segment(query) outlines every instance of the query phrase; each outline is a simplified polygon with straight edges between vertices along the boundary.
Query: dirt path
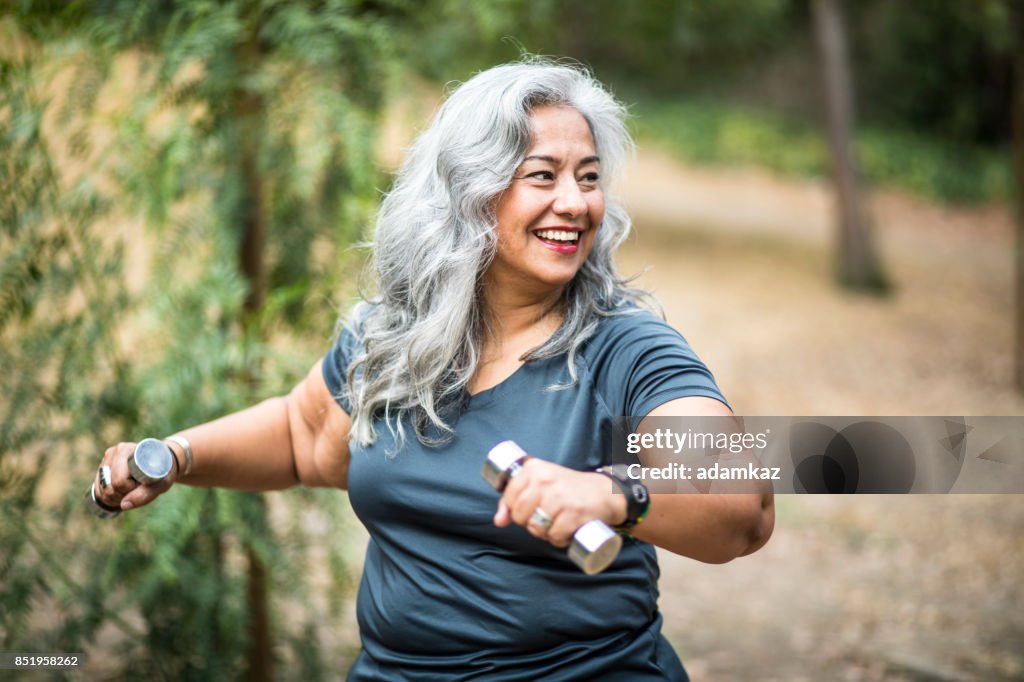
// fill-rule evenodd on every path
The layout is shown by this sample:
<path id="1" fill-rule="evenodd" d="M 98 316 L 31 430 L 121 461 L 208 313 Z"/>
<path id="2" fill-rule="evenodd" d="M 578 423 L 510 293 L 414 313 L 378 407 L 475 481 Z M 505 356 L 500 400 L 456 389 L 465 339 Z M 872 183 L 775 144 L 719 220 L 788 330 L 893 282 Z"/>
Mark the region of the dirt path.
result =
<path id="1" fill-rule="evenodd" d="M 641 282 L 659 295 L 669 317 L 705 358 L 738 411 L 754 414 L 1024 414 L 1024 401 L 1010 386 L 1012 362 L 1012 224 L 1005 208 L 945 209 L 890 192 L 875 197 L 875 223 L 883 258 L 897 289 L 886 299 L 849 295 L 832 286 L 829 205 L 825 188 L 818 182 L 782 180 L 760 173 L 685 169 L 658 157 L 640 157 L 622 192 L 637 225 L 635 239 L 623 249 L 621 263 L 627 273 L 649 268 Z"/>
<path id="2" fill-rule="evenodd" d="M 845 295 L 830 283 L 830 200 L 822 182 L 782 180 L 762 173 L 689 169 L 656 155 L 642 154 L 622 190 L 637 227 L 635 239 L 623 249 L 621 263 L 627 273 L 649 268 L 639 281 L 659 294 L 671 322 L 682 331 L 712 368 L 737 412 L 749 414 L 959 414 L 1024 414 L 1024 402 L 1011 387 L 1012 222 L 1005 208 L 948 209 L 894 193 L 877 193 L 871 201 L 878 239 L 897 292 L 887 300 Z M 856 497 L 778 496 L 778 526 L 771 542 L 757 554 L 722 566 L 709 566 L 663 553 L 661 586 L 666 635 L 675 643 L 695 680 L 1007 680 L 1024 678 L 1023 551 L 1017 537 L 1024 522 L 1024 497 L 978 496 Z"/>

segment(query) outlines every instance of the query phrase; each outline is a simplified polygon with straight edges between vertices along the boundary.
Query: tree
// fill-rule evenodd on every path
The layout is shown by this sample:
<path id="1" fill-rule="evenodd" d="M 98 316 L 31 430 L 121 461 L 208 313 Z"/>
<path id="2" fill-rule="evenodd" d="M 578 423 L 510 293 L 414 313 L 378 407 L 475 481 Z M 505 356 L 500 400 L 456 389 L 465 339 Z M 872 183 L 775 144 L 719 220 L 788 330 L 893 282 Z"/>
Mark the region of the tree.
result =
<path id="1" fill-rule="evenodd" d="M 1019 3 L 1008 2 L 1012 29 L 1012 46 L 1014 58 L 1013 106 L 1012 110 L 1014 187 L 1015 209 L 1017 227 L 1016 242 L 1016 333 L 1015 344 L 1016 384 L 1018 390 L 1024 393 L 1024 10 Z"/>
<path id="2" fill-rule="evenodd" d="M 0 500 L 19 522 L 6 529 L 0 643 L 6 651 L 46 639 L 54 650 L 83 649 L 103 625 L 115 622 L 122 630 L 124 660 L 141 677 L 173 678 L 272 677 L 271 664 L 287 634 L 270 641 L 268 594 L 298 598 L 304 588 L 298 569 L 312 540 L 295 508 L 284 517 L 293 551 L 285 553 L 260 495 L 179 489 L 144 514 L 122 517 L 123 535 L 81 520 L 78 485 L 58 506 L 35 509 L 40 481 L 56 467 L 71 467 L 84 483 L 103 446 L 140 433 L 167 433 L 252 403 L 256 395 L 285 390 L 314 360 L 309 351 L 275 356 L 264 340 L 281 328 L 330 330 L 335 309 L 325 304 L 341 279 L 345 247 L 368 221 L 378 180 L 372 156 L 375 122 L 392 66 L 389 2 L 270 1 L 136 3 L 119 0 L 5 6 L 0 19 L 21 48 L 5 52 L 0 67 L 0 132 L 4 141 L 2 265 L 0 291 L 5 397 L 0 400 Z M 143 216 L 152 246 L 151 278 L 133 295 L 122 269 L 125 246 L 106 232 L 102 222 Z M 48 633 L 22 627 L 38 598 L 62 610 L 62 622 Z M 318 650 L 304 629 L 291 635 L 291 654 L 315 671 Z M 126 78 L 132 95 L 112 110 L 107 97 Z M 146 343 L 126 342 L 121 325 L 131 319 Z M 82 560 L 60 571 L 57 547 Z M 248 560 L 248 589 L 238 581 L 238 556 Z M 324 549 L 336 569 L 341 550 L 336 542 Z M 47 539 L 55 525 L 69 532 L 60 544 Z M 144 625 L 141 631 L 120 614 L 136 610 Z M 70 86 L 64 94 L 52 83 L 61 78 Z"/>
<path id="3" fill-rule="evenodd" d="M 841 284 L 852 289 L 881 292 L 889 288 L 874 250 L 871 237 L 870 222 L 861 190 L 853 144 L 854 112 L 852 81 L 841 0 L 814 0 L 813 7 L 815 31 L 819 48 L 828 139 L 839 213 L 837 250 L 838 278 Z"/>

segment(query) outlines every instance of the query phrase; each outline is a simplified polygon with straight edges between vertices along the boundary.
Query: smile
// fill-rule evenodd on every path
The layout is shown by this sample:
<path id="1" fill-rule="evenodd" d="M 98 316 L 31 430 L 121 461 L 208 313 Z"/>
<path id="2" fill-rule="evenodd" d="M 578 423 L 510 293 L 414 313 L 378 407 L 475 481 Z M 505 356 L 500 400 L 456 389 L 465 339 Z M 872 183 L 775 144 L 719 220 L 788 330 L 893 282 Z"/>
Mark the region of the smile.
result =
<path id="1" fill-rule="evenodd" d="M 551 241 L 561 243 L 577 243 L 579 236 L 579 232 L 574 231 L 552 230 L 538 230 L 535 234 L 543 240 Z"/>
<path id="2" fill-rule="evenodd" d="M 573 230 L 541 229 L 533 233 L 545 246 L 559 253 L 566 254 L 572 254 L 576 252 L 578 247 L 581 232 Z"/>
<path id="3" fill-rule="evenodd" d="M 580 248 L 580 239 L 581 231 L 573 229 L 540 229 L 533 233 L 537 239 L 541 240 L 541 244 L 554 251 L 561 254 L 568 255 L 574 254 Z"/>

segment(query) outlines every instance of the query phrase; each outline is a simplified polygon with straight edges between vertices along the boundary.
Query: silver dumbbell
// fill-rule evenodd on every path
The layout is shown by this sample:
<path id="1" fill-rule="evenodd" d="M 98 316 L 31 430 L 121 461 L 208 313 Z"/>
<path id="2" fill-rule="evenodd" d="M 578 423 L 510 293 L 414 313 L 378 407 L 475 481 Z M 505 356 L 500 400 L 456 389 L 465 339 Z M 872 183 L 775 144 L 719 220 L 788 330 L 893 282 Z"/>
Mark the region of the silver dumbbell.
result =
<path id="1" fill-rule="evenodd" d="M 174 457 L 169 447 L 160 440 L 153 438 L 145 438 L 136 444 L 135 450 L 128 460 L 127 464 L 132 478 L 142 484 L 152 484 L 164 479 L 169 474 L 174 463 Z M 121 510 L 101 502 L 96 496 L 94 480 L 85 497 L 86 506 L 96 516 L 106 519 L 115 517 L 120 514 Z"/>
<path id="2" fill-rule="evenodd" d="M 607 568 L 616 558 L 622 546 L 622 537 L 601 520 L 592 520 L 582 525 L 575 533 L 567 552 L 569 559 L 588 575 L 599 573 Z M 514 441 L 508 440 L 500 443 L 491 449 L 481 471 L 484 479 L 501 494 L 504 490 L 510 479 L 519 473 L 522 467 L 522 462 L 529 456 Z"/>

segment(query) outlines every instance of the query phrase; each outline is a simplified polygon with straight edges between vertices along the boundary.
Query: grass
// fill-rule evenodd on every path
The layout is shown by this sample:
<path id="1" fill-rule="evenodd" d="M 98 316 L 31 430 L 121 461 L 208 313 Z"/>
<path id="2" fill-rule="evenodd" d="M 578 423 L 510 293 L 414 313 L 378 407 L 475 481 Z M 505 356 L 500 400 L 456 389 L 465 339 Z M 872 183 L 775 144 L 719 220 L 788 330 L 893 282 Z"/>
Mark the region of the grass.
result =
<path id="1" fill-rule="evenodd" d="M 631 109 L 635 133 L 640 140 L 661 145 L 671 154 L 686 161 L 706 165 L 756 166 L 793 176 L 825 176 L 829 170 L 829 157 L 825 140 L 817 127 L 811 122 L 766 111 L 740 107 L 706 99 L 694 99 L 686 101 L 639 98 Z M 911 131 L 861 127 L 856 134 L 856 150 L 863 175 L 870 184 L 898 187 L 924 197 L 950 203 L 973 204 L 1007 200 L 1011 187 L 1009 150 L 998 150 L 951 142 Z"/>

